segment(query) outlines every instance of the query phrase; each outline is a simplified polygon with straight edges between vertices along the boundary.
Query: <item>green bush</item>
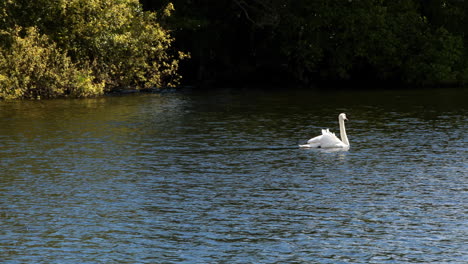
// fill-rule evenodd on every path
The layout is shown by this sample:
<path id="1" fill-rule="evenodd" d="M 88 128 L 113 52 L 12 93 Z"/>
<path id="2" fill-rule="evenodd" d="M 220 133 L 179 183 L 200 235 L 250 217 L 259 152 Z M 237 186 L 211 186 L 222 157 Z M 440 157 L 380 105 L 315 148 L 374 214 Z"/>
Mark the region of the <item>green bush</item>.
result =
<path id="1" fill-rule="evenodd" d="M 179 60 L 187 55 L 181 53 L 171 54 L 170 49 L 173 39 L 167 30 L 163 29 L 157 21 L 169 16 L 173 8 L 172 4 L 168 5 L 160 16 L 152 12 L 143 12 L 139 2 L 135 0 L 110 1 L 106 0 L 73 0 L 64 2 L 61 12 L 61 19 L 64 23 L 56 34 L 56 41 L 73 55 L 74 60 L 84 63 L 92 62 L 93 71 L 98 78 L 106 82 L 107 88 L 122 87 L 147 88 L 151 87 L 174 86 L 178 84 L 180 77 L 177 73 Z"/>
<path id="2" fill-rule="evenodd" d="M 32 27 L 27 29 L 16 28 L 9 36 L 11 39 L 11 46 L 6 53 L 5 51 L 0 52 L 0 98 L 9 99 L 25 98 L 34 99 L 48 98 L 68 96 L 78 97 L 99 95 L 103 93 L 104 83 L 95 82 L 90 69 L 79 68 L 76 64 L 72 63 L 71 59 L 53 43 L 50 42 L 47 36 L 39 34 L 37 28 Z"/>
<path id="3" fill-rule="evenodd" d="M 55 1 L 45 0 L 30 1 L 26 0 L 0 2 L 0 34 L 5 35 L 0 40 L 0 98 L 10 99 L 15 98 L 48 98 L 66 96 L 80 97 L 100 95 L 104 92 L 122 88 L 133 89 L 156 87 L 174 86 L 178 84 L 181 77 L 178 73 L 179 60 L 188 56 L 184 53 L 173 50 L 171 46 L 173 40 L 169 31 L 164 29 L 158 22 L 169 16 L 174 7 L 170 3 L 160 14 L 153 12 L 144 12 L 138 0 L 59 0 Z"/>

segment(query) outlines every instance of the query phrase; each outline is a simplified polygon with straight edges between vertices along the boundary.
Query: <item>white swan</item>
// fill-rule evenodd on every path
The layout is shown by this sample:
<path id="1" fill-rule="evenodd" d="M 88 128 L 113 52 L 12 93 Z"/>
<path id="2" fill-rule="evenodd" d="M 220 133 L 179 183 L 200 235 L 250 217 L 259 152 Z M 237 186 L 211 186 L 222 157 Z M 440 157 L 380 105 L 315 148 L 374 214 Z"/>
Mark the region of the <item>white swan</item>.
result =
<path id="1" fill-rule="evenodd" d="M 341 140 L 333 133 L 328 130 L 330 129 L 322 129 L 322 135 L 312 138 L 308 140 L 307 144 L 299 145 L 299 147 L 304 148 L 338 148 L 349 149 L 350 145 L 346 133 L 344 121 L 348 120 L 345 113 L 341 113 L 338 117 L 339 123 Z"/>

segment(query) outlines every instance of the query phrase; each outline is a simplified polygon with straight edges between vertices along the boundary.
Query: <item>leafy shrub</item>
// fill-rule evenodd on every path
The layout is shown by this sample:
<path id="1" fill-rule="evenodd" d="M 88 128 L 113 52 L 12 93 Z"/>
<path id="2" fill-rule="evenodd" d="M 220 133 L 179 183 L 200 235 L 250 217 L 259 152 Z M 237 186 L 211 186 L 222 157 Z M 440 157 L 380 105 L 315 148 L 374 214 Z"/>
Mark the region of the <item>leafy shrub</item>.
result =
<path id="1" fill-rule="evenodd" d="M 84 63 L 92 62 L 93 71 L 98 78 L 104 81 L 109 89 L 116 87 L 130 87 L 143 88 L 169 86 L 173 86 L 178 84 L 180 77 L 177 73 L 179 60 L 187 56 L 181 53 L 170 54 L 170 49 L 173 39 L 167 30 L 163 29 L 157 21 L 169 15 L 173 8 L 172 4 L 168 5 L 159 17 L 155 12 L 143 12 L 138 0 L 109 1 L 105 0 L 71 0 L 63 3 L 61 19 L 64 23 L 56 35 L 56 41 L 73 55 L 74 60 Z"/>
<path id="2" fill-rule="evenodd" d="M 171 45 L 173 41 L 169 31 L 164 29 L 158 22 L 169 16 L 174 7 L 170 4 L 161 12 L 161 16 L 153 12 L 144 12 L 138 0 L 121 0 L 117 1 L 101 0 L 59 0 L 55 1 L 43 0 L 17 0 L 0 3 L 0 30 L 7 38 L 0 38 L 0 98 L 39 98 L 65 96 L 81 97 L 99 95 L 106 91 L 122 88 L 131 88 L 135 89 L 155 87 L 174 86 L 178 84 L 181 77 L 178 73 L 179 61 L 188 55 L 172 50 Z"/>
<path id="3" fill-rule="evenodd" d="M 3 50 L 0 53 L 0 98 L 9 99 L 24 98 L 35 99 L 68 96 L 78 97 L 99 95 L 103 93 L 104 84 L 95 82 L 90 69 L 80 69 L 76 64 L 72 63 L 71 59 L 53 43 L 50 42 L 47 36 L 39 34 L 37 28 L 32 27 L 27 29 L 15 28 L 11 34 L 11 46 L 7 51 Z"/>

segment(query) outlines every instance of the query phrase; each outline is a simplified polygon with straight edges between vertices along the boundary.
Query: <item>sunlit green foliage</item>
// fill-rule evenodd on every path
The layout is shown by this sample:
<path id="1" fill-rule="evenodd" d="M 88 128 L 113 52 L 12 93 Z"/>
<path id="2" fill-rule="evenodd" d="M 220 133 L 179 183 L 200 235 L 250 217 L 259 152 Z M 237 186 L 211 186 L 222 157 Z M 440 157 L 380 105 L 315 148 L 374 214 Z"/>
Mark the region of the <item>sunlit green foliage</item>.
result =
<path id="1" fill-rule="evenodd" d="M 36 99 L 66 96 L 81 97 L 99 95 L 103 93 L 104 83 L 95 82 L 91 69 L 83 67 L 77 67 L 65 53 L 57 48 L 56 44 L 50 42 L 47 36 L 39 34 L 37 28 L 31 27 L 26 30 L 23 34 L 21 28 L 16 28 L 10 37 L 12 42 L 11 46 L 6 54 L 0 53 L 0 98 L 8 99 L 25 98 Z"/>
<path id="2" fill-rule="evenodd" d="M 5 36 L 0 43 L 0 86 L 2 90 L 1 98 L 27 98 L 67 96 L 87 96 L 98 95 L 114 89 L 127 88 L 137 89 L 142 88 L 173 86 L 178 84 L 180 76 L 177 72 L 179 60 L 188 55 L 175 51 L 171 47 L 173 40 L 168 30 L 164 29 L 158 21 L 164 20 L 174 9 L 171 3 L 159 14 L 143 11 L 138 0 L 121 0 L 117 1 L 103 0 L 38 0 L 34 1 L 24 0 L 7 0 L 0 3 L 0 32 Z M 41 69 L 40 74 L 36 76 L 37 69 Z M 27 64 L 35 66 L 22 67 Z"/>

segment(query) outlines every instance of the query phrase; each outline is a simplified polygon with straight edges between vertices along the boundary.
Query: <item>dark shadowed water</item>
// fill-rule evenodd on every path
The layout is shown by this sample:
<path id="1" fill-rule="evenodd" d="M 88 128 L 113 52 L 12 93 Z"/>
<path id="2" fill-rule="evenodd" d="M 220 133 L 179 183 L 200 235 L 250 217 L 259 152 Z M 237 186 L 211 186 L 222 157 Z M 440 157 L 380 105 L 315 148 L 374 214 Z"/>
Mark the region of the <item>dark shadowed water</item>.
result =
<path id="1" fill-rule="evenodd" d="M 467 92 L 458 90 L 341 92 L 224 90 L 141 95 L 78 100 L 63 100 L 28 102 L 0 102 L 0 263 L 468 263 L 468 197 Z M 348 152 L 298 148 L 297 144 L 319 134 L 322 127 L 338 133 L 337 115 L 341 112 L 348 114 L 347 131 L 352 146 Z"/>

